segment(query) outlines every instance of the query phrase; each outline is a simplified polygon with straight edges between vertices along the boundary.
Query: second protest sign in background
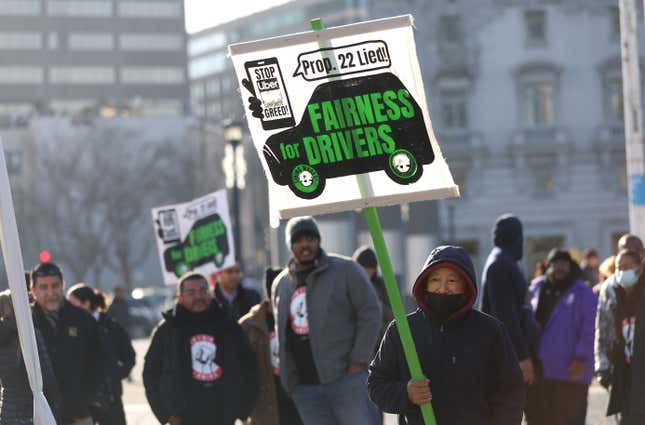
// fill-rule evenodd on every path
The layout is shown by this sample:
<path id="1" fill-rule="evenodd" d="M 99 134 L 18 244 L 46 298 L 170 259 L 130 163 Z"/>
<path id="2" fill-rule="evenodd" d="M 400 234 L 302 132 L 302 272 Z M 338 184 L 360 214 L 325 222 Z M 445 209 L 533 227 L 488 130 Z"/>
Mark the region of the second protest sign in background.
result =
<path id="1" fill-rule="evenodd" d="M 165 284 L 175 284 L 180 276 L 190 270 L 207 276 L 223 268 L 229 267 L 235 264 L 233 238 L 226 194 L 226 190 L 220 190 L 189 202 L 159 207 L 152 210 L 152 216 L 157 238 L 157 243 Z"/>

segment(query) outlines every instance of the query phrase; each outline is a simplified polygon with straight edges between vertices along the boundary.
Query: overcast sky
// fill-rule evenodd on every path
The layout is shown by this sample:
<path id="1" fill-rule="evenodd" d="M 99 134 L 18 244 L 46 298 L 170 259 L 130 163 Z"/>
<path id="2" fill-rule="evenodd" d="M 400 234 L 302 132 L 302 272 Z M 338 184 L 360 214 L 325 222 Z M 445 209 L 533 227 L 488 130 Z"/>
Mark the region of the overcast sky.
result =
<path id="1" fill-rule="evenodd" d="M 290 0 L 189 0 L 185 0 L 186 28 L 189 33 L 194 32 L 245 16 L 285 3 Z"/>

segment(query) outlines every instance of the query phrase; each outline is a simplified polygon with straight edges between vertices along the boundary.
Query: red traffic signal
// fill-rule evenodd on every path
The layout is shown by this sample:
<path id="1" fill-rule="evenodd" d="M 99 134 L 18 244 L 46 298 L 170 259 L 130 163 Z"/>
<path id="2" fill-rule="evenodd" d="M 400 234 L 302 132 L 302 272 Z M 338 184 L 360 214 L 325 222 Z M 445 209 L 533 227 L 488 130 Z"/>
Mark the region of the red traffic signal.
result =
<path id="1" fill-rule="evenodd" d="M 50 261 L 51 259 L 51 254 L 50 252 L 46 250 L 42 250 L 39 254 L 39 258 L 41 263 L 46 263 Z"/>

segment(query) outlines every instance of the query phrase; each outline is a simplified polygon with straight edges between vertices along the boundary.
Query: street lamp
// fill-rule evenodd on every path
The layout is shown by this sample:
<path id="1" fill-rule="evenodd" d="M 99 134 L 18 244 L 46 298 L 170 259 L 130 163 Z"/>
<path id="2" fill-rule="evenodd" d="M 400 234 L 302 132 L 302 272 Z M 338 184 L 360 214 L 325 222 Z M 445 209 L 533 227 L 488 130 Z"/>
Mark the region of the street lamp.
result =
<path id="1" fill-rule="evenodd" d="M 238 159 L 238 148 L 241 143 L 243 134 L 242 131 L 242 126 L 238 121 L 229 120 L 224 127 L 224 139 L 230 145 L 232 152 L 232 159 L 227 161 L 225 157 L 225 164 L 224 169 L 226 174 L 229 167 L 229 173 L 232 177 L 230 185 L 228 184 L 229 180 L 227 177 L 227 187 L 232 188 L 232 199 L 233 229 L 236 261 L 242 265 L 241 256 L 241 237 L 240 233 L 241 229 L 240 222 L 239 197 L 240 182 L 238 176 L 238 167 L 243 166 Z M 228 168 L 226 163 L 231 164 Z"/>

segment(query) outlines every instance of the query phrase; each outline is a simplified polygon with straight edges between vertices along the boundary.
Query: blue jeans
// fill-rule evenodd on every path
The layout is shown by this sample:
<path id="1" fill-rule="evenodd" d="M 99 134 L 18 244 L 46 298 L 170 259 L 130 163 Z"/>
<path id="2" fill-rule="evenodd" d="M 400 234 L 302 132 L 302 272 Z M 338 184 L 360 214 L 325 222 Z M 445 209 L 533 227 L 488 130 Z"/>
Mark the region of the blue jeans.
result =
<path id="1" fill-rule="evenodd" d="M 367 394 L 367 372 L 360 372 L 347 375 L 333 383 L 316 385 L 296 385 L 292 393 L 292 397 L 305 425 L 370 425 L 369 400 Z"/>

